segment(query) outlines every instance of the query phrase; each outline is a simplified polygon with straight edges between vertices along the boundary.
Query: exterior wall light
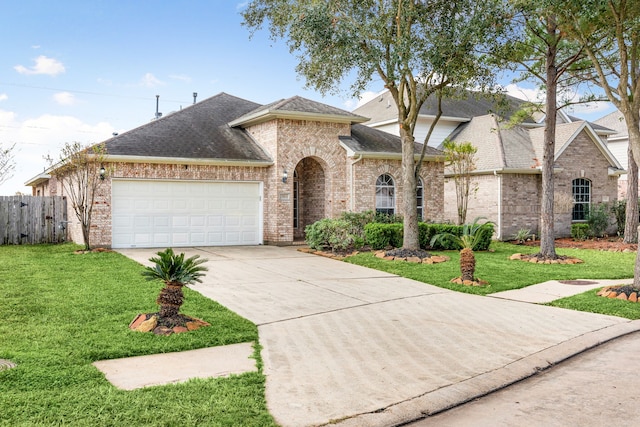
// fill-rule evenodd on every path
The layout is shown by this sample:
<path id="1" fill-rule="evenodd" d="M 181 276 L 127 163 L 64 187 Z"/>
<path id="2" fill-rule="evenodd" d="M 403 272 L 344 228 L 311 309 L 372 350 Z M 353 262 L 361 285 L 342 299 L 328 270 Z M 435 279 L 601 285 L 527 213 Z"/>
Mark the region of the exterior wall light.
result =
<path id="1" fill-rule="evenodd" d="M 288 174 L 286 170 L 283 170 L 282 181 L 284 183 L 286 183 L 288 178 Z"/>
<path id="2" fill-rule="evenodd" d="M 105 178 L 106 171 L 104 166 L 101 166 L 100 170 L 99 171 L 99 178 L 102 180 L 106 179 Z"/>

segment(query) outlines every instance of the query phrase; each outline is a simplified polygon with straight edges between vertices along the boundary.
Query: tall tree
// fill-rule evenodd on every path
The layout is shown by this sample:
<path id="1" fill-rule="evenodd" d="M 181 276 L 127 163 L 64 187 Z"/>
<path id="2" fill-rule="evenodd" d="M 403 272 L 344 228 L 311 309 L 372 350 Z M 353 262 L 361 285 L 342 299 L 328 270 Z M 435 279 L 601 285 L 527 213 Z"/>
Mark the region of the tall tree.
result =
<path id="1" fill-rule="evenodd" d="M 628 228 L 637 228 L 638 221 L 637 198 L 637 170 L 634 166 L 640 164 L 640 8 L 637 0 L 575 0 L 567 3 L 568 8 L 574 19 L 570 34 L 585 46 L 585 51 L 593 68 L 580 76 L 602 88 L 610 102 L 614 104 L 622 114 L 626 122 L 629 138 L 630 149 L 635 165 L 629 164 L 629 172 L 628 181 L 636 181 L 636 187 L 627 192 L 627 202 L 626 221 L 633 221 L 625 224 L 625 239 L 626 241 Z M 640 256 L 637 257 L 634 275 L 634 286 L 640 286 Z"/>
<path id="2" fill-rule="evenodd" d="M 0 144 L 0 184 L 4 183 L 4 182 L 12 177 L 15 169 L 15 163 L 14 152 L 15 144 L 5 148 Z"/>
<path id="3" fill-rule="evenodd" d="M 570 35 L 581 42 L 584 46 L 592 67 L 579 75 L 584 79 L 602 88 L 610 102 L 621 112 L 626 122 L 629 138 L 629 154 L 625 232 L 625 242 L 638 241 L 638 177 L 637 166 L 640 160 L 640 6 L 636 0 L 576 0 L 568 3 L 568 9 L 573 19 Z"/>
<path id="4" fill-rule="evenodd" d="M 107 172 L 104 168 L 104 162 L 106 155 L 106 149 L 103 143 L 87 147 L 77 142 L 72 143 L 66 143 L 61 152 L 59 162 L 52 166 L 51 174 L 61 181 L 66 195 L 71 202 L 74 212 L 80 223 L 84 242 L 85 250 L 91 250 L 90 234 L 95 197 L 99 187 L 104 183 L 104 179 Z"/>
<path id="5" fill-rule="evenodd" d="M 414 131 L 420 109 L 430 94 L 440 98 L 446 86 L 471 87 L 488 85 L 493 75 L 477 49 L 481 46 L 493 43 L 497 40 L 507 18 L 499 0 L 488 0 L 481 2 L 470 0 L 370 0 L 354 1 L 332 0 L 252 0 L 243 14 L 244 24 L 254 32 L 267 23 L 273 39 L 286 39 L 290 49 L 298 58 L 297 72 L 306 78 L 307 85 L 323 93 L 339 93 L 340 82 L 353 78 L 350 88 L 351 95 L 359 95 L 376 75 L 390 92 L 398 109 L 398 123 L 402 146 L 402 163 L 404 236 L 403 247 L 410 249 L 419 248 L 416 197 L 416 175 L 420 166 L 415 160 Z"/>
<path id="6" fill-rule="evenodd" d="M 584 53 L 580 44 L 568 39 L 563 28 L 566 24 L 561 10 L 564 4 L 564 0 L 544 0 L 533 2 L 526 0 L 511 0 L 510 5 L 514 15 L 512 26 L 514 32 L 502 49 L 495 52 L 498 61 L 516 64 L 522 71 L 520 79 L 537 81 L 545 90 L 545 121 L 542 172 L 540 223 L 540 250 L 539 257 L 547 259 L 557 259 L 555 248 L 554 215 L 554 172 L 556 127 L 558 110 L 571 102 L 558 103 L 558 91 L 571 85 L 574 81 L 569 71 L 583 66 Z"/>

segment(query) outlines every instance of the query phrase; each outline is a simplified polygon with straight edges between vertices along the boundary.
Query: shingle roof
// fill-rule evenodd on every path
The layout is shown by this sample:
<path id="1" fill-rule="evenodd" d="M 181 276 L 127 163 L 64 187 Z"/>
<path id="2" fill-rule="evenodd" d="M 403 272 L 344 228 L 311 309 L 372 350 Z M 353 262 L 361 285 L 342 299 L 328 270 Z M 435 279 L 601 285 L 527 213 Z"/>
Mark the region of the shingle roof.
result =
<path id="1" fill-rule="evenodd" d="M 244 129 L 243 125 L 271 119 L 275 117 L 291 117 L 352 123 L 358 123 L 366 119 L 353 113 L 297 96 L 266 105 L 262 105 L 223 93 L 221 93 L 186 108 L 105 141 L 108 156 L 137 156 L 149 158 L 215 160 L 247 162 L 273 162 L 269 156 Z M 381 131 L 356 124 L 352 124 L 352 136 L 342 140 L 347 146 L 354 148 L 357 152 L 394 154 L 401 152 L 400 138 Z M 432 157 L 441 154 L 437 149 L 429 148 L 426 153 Z"/>
<path id="2" fill-rule="evenodd" d="M 508 95 L 495 96 L 468 91 L 461 91 L 458 96 L 442 99 L 443 117 L 461 118 L 461 121 L 467 121 L 474 117 L 493 113 L 503 117 L 510 117 L 526 102 Z M 371 123 L 384 122 L 390 120 L 397 120 L 398 111 L 394 101 L 389 91 L 385 91 L 372 100 L 352 111 L 356 114 L 370 118 Z M 436 95 L 431 95 L 420 109 L 420 115 L 427 116 L 435 116 L 437 112 L 437 102 Z M 525 123 L 535 124 L 535 120 L 527 119 Z"/>
<path id="3" fill-rule="evenodd" d="M 361 154 L 366 153 L 370 154 L 375 153 L 402 154 L 402 146 L 400 137 L 386 133 L 364 125 L 354 124 L 351 128 L 351 136 L 341 136 L 340 141 L 352 151 L 357 154 Z M 425 153 L 428 157 L 442 156 L 443 154 L 440 150 L 427 146 Z M 419 143 L 414 143 L 414 150 L 416 154 L 420 153 L 423 145 Z"/>
<path id="4" fill-rule="evenodd" d="M 273 103 L 261 106 L 236 119 L 231 122 L 231 126 L 244 125 L 269 120 L 275 117 L 294 118 L 305 118 L 309 119 L 351 123 L 357 123 L 366 121 L 366 118 L 338 108 L 297 96 L 286 99 L 282 99 Z"/>
<path id="5" fill-rule="evenodd" d="M 616 137 L 623 137 L 628 135 L 628 131 L 624 117 L 619 110 L 615 110 L 615 111 L 595 121 L 596 125 L 597 124 L 616 131 Z"/>
<path id="6" fill-rule="evenodd" d="M 476 157 L 476 171 L 486 171 L 508 169 L 526 170 L 535 168 L 541 165 L 543 156 L 544 136 L 544 128 L 534 128 L 530 129 L 520 126 L 507 127 L 499 121 L 495 115 L 475 117 L 467 123 L 462 124 L 449 136 L 450 140 L 457 142 L 470 142 L 478 149 Z M 556 125 L 555 155 L 559 155 L 580 131 L 588 129 L 590 125 L 584 121 Z M 600 148 L 611 163 L 611 166 L 617 167 L 617 163 L 600 140 Z M 594 131 L 593 135 L 597 138 Z"/>
<path id="7" fill-rule="evenodd" d="M 254 140 L 243 129 L 229 127 L 228 122 L 259 107 L 259 104 L 229 95 L 225 93 L 221 93 L 186 108 L 117 136 L 106 141 L 107 154 L 112 155 L 200 159 L 215 159 L 271 162 L 270 158 Z"/>

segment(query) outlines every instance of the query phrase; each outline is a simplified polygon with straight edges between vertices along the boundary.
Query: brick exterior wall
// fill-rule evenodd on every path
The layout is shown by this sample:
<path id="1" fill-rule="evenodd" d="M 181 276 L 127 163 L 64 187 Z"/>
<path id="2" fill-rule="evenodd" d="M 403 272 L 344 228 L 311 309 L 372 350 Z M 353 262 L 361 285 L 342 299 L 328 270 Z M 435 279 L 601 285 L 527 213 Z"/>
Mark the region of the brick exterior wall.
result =
<path id="1" fill-rule="evenodd" d="M 562 154 L 556 162 L 556 167 L 563 169 L 555 173 L 555 192 L 572 194 L 572 180 L 579 178 L 588 179 L 591 183 L 591 206 L 595 206 L 601 203 L 616 201 L 618 196 L 618 176 L 608 176 L 609 163 L 584 130 L 576 138 L 573 142 Z M 571 212 L 565 214 L 555 215 L 556 235 L 561 236 L 570 236 Z M 615 225 L 607 231 L 615 234 Z"/>
<path id="2" fill-rule="evenodd" d="M 111 247 L 111 184 L 113 179 L 123 178 L 169 180 L 246 181 L 263 182 L 263 239 L 266 244 L 291 244 L 295 238 L 303 238 L 304 227 L 323 217 L 335 218 L 345 211 L 361 211 L 375 209 L 375 181 L 381 173 L 391 173 L 396 180 L 396 207 L 401 207 L 402 187 L 399 160 L 393 161 L 364 159 L 360 161 L 347 158 L 345 149 L 339 144 L 338 136 L 350 135 L 350 124 L 286 119 L 277 119 L 251 126 L 246 129 L 274 160 L 273 166 L 263 167 L 140 163 L 114 163 L 109 165 L 109 174 L 98 192 L 93 212 L 91 235 L 92 246 Z M 425 186 L 425 217 L 438 222 L 443 216 L 443 162 L 425 162 L 421 173 Z M 295 170 L 300 192 L 299 218 L 300 222 L 297 231 L 293 227 L 293 190 Z M 71 240 L 82 243 L 82 235 L 79 224 L 70 210 L 69 236 Z M 42 186 L 42 191 L 49 192 L 54 182 L 52 178 L 47 186 Z M 287 183 L 281 182 L 285 169 L 288 175 Z M 63 190 L 55 189 L 58 194 Z"/>
<path id="3" fill-rule="evenodd" d="M 383 174 L 388 174 L 394 179 L 395 189 L 395 207 L 396 213 L 401 214 L 403 199 L 403 187 L 401 161 L 397 160 L 393 161 L 377 159 L 365 159 L 360 160 L 354 159 L 350 167 L 353 171 L 348 175 L 353 175 L 353 206 L 351 210 L 355 212 L 360 212 L 368 210 L 375 210 L 375 186 L 377 178 Z M 424 221 L 441 222 L 444 218 L 444 162 L 424 162 L 420 173 L 424 186 Z"/>

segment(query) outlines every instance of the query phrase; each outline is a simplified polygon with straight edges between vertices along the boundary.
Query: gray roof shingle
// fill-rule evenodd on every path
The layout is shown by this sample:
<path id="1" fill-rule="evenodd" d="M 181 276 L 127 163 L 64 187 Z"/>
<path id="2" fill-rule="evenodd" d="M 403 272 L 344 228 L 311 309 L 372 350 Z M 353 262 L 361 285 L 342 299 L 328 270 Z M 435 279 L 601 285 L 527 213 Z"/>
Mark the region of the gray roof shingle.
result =
<path id="1" fill-rule="evenodd" d="M 400 137 L 360 124 L 355 124 L 351 126 L 351 136 L 341 136 L 340 141 L 352 151 L 355 153 L 377 153 L 402 154 L 402 146 Z M 442 151 L 432 147 L 427 146 L 425 153 L 427 157 L 434 157 L 443 155 Z M 417 155 L 421 152 L 423 145 L 416 142 L 414 145 L 414 150 Z"/>
<path id="2" fill-rule="evenodd" d="M 457 96 L 442 99 L 443 116 L 457 118 L 466 121 L 474 117 L 486 115 L 492 113 L 509 118 L 527 102 L 508 95 L 491 95 L 468 91 L 461 91 Z M 383 122 L 390 120 L 397 120 L 398 110 L 389 91 L 385 91 L 372 100 L 352 111 L 357 115 L 368 117 L 372 123 Z M 435 116 L 437 112 L 437 100 L 435 95 L 431 95 L 420 109 L 420 114 L 426 116 Z M 523 123 L 534 124 L 534 120 L 528 119 Z"/>
<path id="3" fill-rule="evenodd" d="M 297 96 L 266 105 L 262 105 L 223 93 L 221 93 L 186 108 L 112 138 L 105 142 L 108 155 L 113 156 L 133 156 L 149 158 L 188 159 L 258 162 L 271 163 L 270 155 L 242 128 L 243 124 L 279 117 L 307 117 L 312 120 L 323 120 L 351 123 L 352 135 L 342 141 L 356 152 L 396 154 L 401 152 L 400 138 L 384 132 L 356 124 L 366 119 L 353 113 Z M 432 157 L 441 154 L 439 150 L 429 148 L 426 153 Z"/>
<path id="4" fill-rule="evenodd" d="M 199 159 L 215 159 L 271 162 L 270 158 L 258 144 L 243 129 L 229 127 L 228 122 L 259 107 L 259 104 L 229 95 L 225 93 L 221 93 L 186 108 L 117 136 L 106 141 L 107 154 L 112 155 Z"/>

